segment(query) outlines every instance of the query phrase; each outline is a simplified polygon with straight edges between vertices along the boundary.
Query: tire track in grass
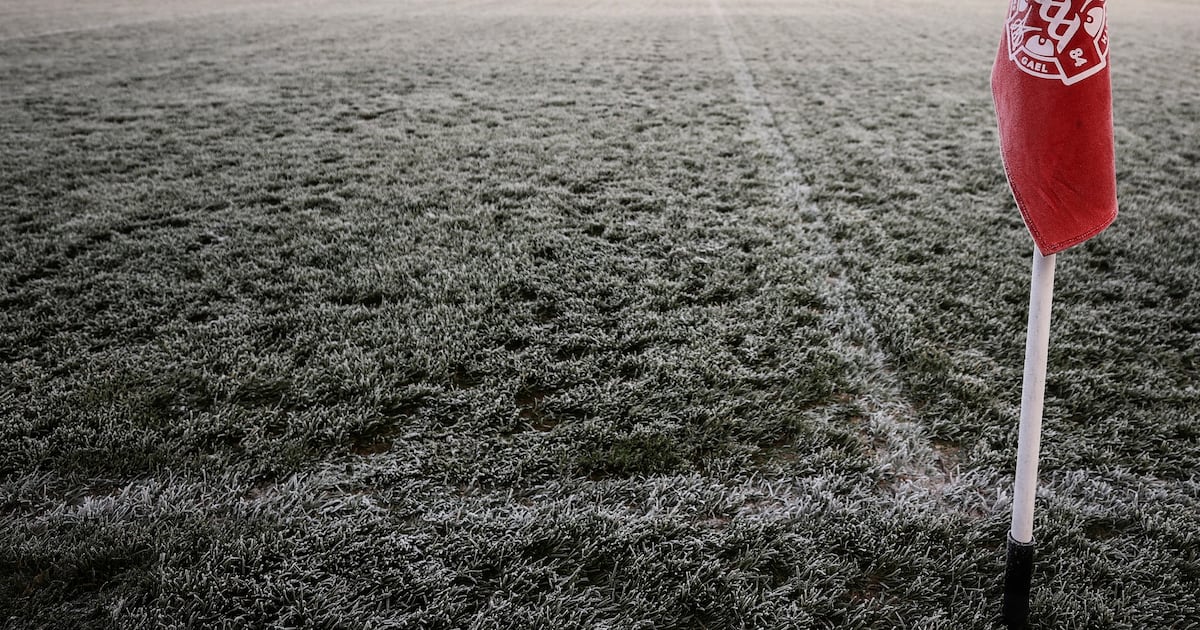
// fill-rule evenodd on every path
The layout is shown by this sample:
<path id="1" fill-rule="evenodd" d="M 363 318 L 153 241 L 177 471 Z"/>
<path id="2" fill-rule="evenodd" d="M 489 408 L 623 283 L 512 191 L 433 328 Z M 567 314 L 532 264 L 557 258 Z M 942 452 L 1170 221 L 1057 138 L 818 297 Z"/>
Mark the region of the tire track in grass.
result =
<path id="1" fill-rule="evenodd" d="M 780 131 L 771 108 L 756 86 L 753 75 L 743 57 L 730 23 L 719 0 L 709 0 L 721 50 L 738 86 L 738 91 L 748 114 L 751 131 L 775 168 L 781 199 L 780 213 L 784 213 L 795 237 L 811 244 L 816 266 L 827 271 L 828 277 L 825 298 L 832 308 L 826 310 L 823 317 L 841 350 L 847 354 L 852 366 L 851 381 L 859 391 L 853 398 L 866 412 L 864 433 L 871 439 L 877 463 L 874 473 L 889 482 L 885 484 L 895 494 L 936 493 L 956 479 L 956 463 L 952 455 L 936 448 L 918 423 L 913 405 L 903 394 L 899 379 L 887 363 L 887 357 L 856 288 L 840 271 L 845 263 L 830 235 L 832 228 L 829 218 L 810 201 L 810 186 L 804 182 L 798 159 Z"/>

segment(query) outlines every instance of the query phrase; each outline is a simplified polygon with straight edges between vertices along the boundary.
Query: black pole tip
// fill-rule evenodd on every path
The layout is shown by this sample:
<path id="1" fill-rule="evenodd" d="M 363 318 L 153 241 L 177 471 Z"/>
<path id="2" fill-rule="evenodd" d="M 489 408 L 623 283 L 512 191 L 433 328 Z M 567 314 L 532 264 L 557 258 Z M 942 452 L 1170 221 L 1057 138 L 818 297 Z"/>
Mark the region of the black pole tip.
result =
<path id="1" fill-rule="evenodd" d="M 1011 532 L 1008 537 L 1002 618 L 1009 629 L 1014 630 L 1027 628 L 1030 606 L 1030 596 L 1035 542 L 1022 543 L 1012 539 Z"/>

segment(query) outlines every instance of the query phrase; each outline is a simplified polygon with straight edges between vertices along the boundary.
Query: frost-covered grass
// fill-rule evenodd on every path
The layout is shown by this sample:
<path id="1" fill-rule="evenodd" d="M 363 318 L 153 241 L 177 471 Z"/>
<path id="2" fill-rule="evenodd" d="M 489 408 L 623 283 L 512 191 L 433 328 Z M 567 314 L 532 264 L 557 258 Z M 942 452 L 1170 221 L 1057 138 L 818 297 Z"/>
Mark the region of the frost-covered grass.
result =
<path id="1" fill-rule="evenodd" d="M 717 13 L 709 0 L 294 3 L 8 4 L 0 9 L 0 624 L 15 628 L 701 628 L 989 628 L 995 624 L 1008 514 L 1031 248 L 1000 171 L 986 78 L 1000 33 L 1003 2 L 726 2 Z M 1121 218 L 1105 235 L 1060 257 L 1045 431 L 1034 616 L 1044 628 L 1200 628 L 1200 395 L 1197 391 L 1200 73 L 1194 48 L 1200 10 L 1185 3 L 1154 0 L 1112 9 Z"/>

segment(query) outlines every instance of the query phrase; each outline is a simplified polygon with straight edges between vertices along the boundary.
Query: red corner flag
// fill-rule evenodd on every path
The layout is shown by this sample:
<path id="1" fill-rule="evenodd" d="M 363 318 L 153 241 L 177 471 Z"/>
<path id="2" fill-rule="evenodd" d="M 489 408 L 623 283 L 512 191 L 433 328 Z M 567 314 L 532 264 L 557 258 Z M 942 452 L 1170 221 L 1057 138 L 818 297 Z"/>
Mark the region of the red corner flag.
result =
<path id="1" fill-rule="evenodd" d="M 1026 225 L 1041 253 L 1047 256 L 1083 242 L 1103 231 L 1116 217 L 1117 211 L 1111 92 L 1105 0 L 1010 0 L 1006 28 L 992 72 L 992 89 L 998 121 L 1001 151 L 1009 183 Z"/>

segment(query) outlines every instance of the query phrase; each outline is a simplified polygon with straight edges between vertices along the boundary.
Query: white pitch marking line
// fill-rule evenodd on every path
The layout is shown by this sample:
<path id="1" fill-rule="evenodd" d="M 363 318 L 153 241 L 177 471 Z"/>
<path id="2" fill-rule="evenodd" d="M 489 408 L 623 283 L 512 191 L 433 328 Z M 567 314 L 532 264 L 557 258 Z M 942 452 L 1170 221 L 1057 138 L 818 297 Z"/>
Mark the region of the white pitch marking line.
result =
<path id="1" fill-rule="evenodd" d="M 751 126 L 759 138 L 761 145 L 775 160 L 785 205 L 796 205 L 800 214 L 812 217 L 815 221 L 807 226 L 795 225 L 798 235 L 811 241 L 823 255 L 817 262 L 830 271 L 827 296 L 833 307 L 824 316 L 827 324 L 843 347 L 851 351 L 853 363 L 863 369 L 853 377 L 866 392 L 857 399 L 868 413 L 868 429 L 872 436 L 885 440 L 885 449 L 875 451 L 879 466 L 903 481 L 892 488 L 897 492 L 936 492 L 952 480 L 952 471 L 943 471 L 938 464 L 940 457 L 919 425 L 911 420 L 915 415 L 912 404 L 905 398 L 896 375 L 886 366 L 886 354 L 879 345 L 877 332 L 857 296 L 857 291 L 839 270 L 843 265 L 828 234 L 829 227 L 822 213 L 809 199 L 810 187 L 804 183 L 796 156 L 784 138 L 766 100 L 757 88 L 752 74 L 741 53 L 729 21 L 718 0 L 709 0 L 717 23 L 720 47 L 733 73 L 749 115 Z"/>

